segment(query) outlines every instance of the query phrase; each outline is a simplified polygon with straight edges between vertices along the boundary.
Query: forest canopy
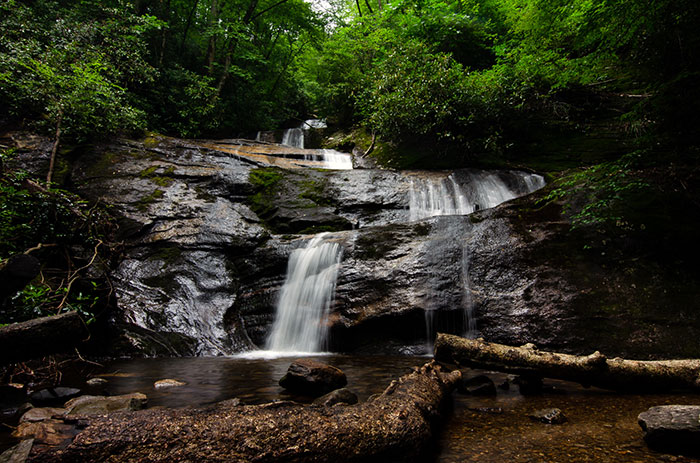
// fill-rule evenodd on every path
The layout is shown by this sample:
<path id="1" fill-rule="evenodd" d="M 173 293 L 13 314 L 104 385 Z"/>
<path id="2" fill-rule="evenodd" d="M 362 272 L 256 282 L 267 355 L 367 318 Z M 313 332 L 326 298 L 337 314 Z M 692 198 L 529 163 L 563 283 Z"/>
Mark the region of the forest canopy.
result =
<path id="1" fill-rule="evenodd" d="M 696 112 L 682 110 L 698 99 L 698 22 L 700 7 L 695 0 L 619 0 L 342 0 L 314 5 L 303 0 L 239 0 L 35 1 L 3 0 L 0 4 L 0 104 L 9 117 L 51 130 L 60 122 L 65 135 L 81 141 L 102 133 L 146 129 L 186 137 L 246 135 L 257 130 L 277 128 L 314 114 L 344 127 L 359 126 L 393 143 L 421 141 L 439 147 L 467 149 L 477 153 L 501 151 L 524 133 L 523 122 L 545 118 L 568 119 L 594 95 L 618 93 L 649 96 L 623 108 L 619 119 L 635 134 L 661 129 L 675 136 L 698 122 Z"/>

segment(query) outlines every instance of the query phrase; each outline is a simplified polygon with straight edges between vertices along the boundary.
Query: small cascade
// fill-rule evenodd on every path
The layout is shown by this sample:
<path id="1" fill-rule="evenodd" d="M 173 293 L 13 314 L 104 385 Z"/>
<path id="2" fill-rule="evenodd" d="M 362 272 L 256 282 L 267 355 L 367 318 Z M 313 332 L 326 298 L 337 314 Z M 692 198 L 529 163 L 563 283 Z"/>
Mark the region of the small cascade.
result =
<path id="1" fill-rule="evenodd" d="M 514 178 L 505 179 L 497 173 L 472 171 L 462 173 L 469 177 L 464 181 L 458 181 L 454 174 L 439 180 L 413 179 L 410 184 L 409 201 L 410 220 L 414 221 L 433 216 L 446 215 L 464 215 L 472 213 L 478 210 L 494 207 L 504 202 L 536 190 L 544 186 L 544 179 L 540 175 L 521 172 L 508 173 Z"/>
<path id="2" fill-rule="evenodd" d="M 337 275 L 342 257 L 342 247 L 339 243 L 330 241 L 326 238 L 326 234 L 320 234 L 313 238 L 305 248 L 294 250 L 290 256 L 287 271 L 287 276 L 281 291 L 271 333 L 266 344 L 267 350 L 287 352 L 320 352 L 325 346 L 327 331 L 326 318 L 334 295 Z"/>
<path id="3" fill-rule="evenodd" d="M 304 147 L 304 132 L 302 128 L 292 128 L 290 129 L 286 129 L 283 133 L 282 144 L 288 146 L 303 149 Z"/>
<path id="4" fill-rule="evenodd" d="M 324 166 L 323 167 L 327 169 L 338 170 L 353 170 L 352 157 L 348 154 L 342 153 L 332 149 L 322 149 L 322 154 Z"/>
<path id="5" fill-rule="evenodd" d="M 257 131 L 255 141 L 259 142 L 262 141 L 261 135 L 261 131 Z"/>
<path id="6" fill-rule="evenodd" d="M 308 119 L 303 122 L 300 128 L 305 129 L 323 129 L 327 128 L 327 125 L 325 121 L 321 119 Z"/>

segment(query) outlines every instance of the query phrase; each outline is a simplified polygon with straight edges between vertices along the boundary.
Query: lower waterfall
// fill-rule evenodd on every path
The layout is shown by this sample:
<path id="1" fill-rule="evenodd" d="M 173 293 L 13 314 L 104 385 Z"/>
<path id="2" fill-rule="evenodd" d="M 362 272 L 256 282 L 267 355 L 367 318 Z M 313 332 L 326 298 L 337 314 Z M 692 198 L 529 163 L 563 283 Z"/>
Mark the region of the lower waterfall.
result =
<path id="1" fill-rule="evenodd" d="M 342 257 L 342 247 L 339 243 L 328 240 L 326 234 L 316 235 L 304 248 L 294 250 L 289 259 L 286 279 L 281 291 L 271 332 L 266 343 L 266 349 L 271 351 L 292 352 L 319 352 L 324 349 L 327 338 L 327 326 L 326 319 L 334 294 L 337 275 Z"/>

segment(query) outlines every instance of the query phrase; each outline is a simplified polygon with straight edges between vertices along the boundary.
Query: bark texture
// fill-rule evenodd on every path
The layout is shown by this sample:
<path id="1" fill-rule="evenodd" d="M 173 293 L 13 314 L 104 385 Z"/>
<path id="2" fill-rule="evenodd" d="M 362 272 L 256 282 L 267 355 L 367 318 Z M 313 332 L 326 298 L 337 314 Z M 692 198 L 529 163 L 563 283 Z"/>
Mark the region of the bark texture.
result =
<path id="1" fill-rule="evenodd" d="M 83 429 L 66 448 L 58 448 L 42 453 L 33 450 L 29 461 L 44 462 L 180 462 L 185 461 L 230 462 L 344 462 L 393 461 L 417 458 L 431 437 L 433 418 L 439 416 L 440 405 L 461 378 L 459 371 L 447 372 L 432 362 L 396 380 L 377 399 L 357 405 L 307 406 L 287 402 L 242 406 L 224 402 L 207 409 L 156 409 L 130 413 L 119 412 L 106 416 L 74 418 L 73 423 Z"/>
<path id="2" fill-rule="evenodd" d="M 40 318 L 18 323 L 14 323 L 0 328 L 0 363 L 8 363 L 25 360 L 59 352 L 72 348 L 88 338 L 89 334 L 86 326 L 77 312 L 70 312 L 60 315 Z"/>
<path id="3" fill-rule="evenodd" d="M 532 344 L 516 347 L 486 342 L 482 339 L 472 340 L 440 333 L 435 341 L 435 359 L 443 361 L 451 361 L 467 367 L 487 369 L 574 381 L 586 386 L 595 386 L 607 389 L 627 391 L 656 391 L 680 389 L 700 390 L 700 359 L 643 361 L 618 358 L 609 359 L 599 352 L 586 356 L 579 356 L 537 350 Z"/>

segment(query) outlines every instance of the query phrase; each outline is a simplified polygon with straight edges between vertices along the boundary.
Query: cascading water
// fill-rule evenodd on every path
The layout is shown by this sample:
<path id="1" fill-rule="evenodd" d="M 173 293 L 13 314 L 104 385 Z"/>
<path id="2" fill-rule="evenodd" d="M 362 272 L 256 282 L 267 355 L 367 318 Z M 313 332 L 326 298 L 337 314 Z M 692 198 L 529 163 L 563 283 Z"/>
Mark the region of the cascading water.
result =
<path id="1" fill-rule="evenodd" d="M 481 209 L 490 208 L 507 201 L 540 188 L 544 186 L 544 179 L 540 175 L 521 172 L 513 173 L 515 185 L 509 185 L 497 173 L 483 172 L 467 172 L 468 178 L 466 182 L 458 182 L 454 174 L 439 180 L 413 179 L 410 184 L 409 199 L 409 213 L 411 221 L 439 215 L 466 215 Z"/>
<path id="2" fill-rule="evenodd" d="M 544 186 L 543 176 L 522 172 L 502 172 L 463 171 L 438 179 L 412 179 L 410 183 L 409 198 L 409 214 L 411 222 L 429 217 L 447 215 L 466 215 L 481 209 L 486 209 L 531 192 Z M 469 251 L 465 244 L 462 248 L 461 266 L 463 293 L 462 302 L 464 322 L 464 336 L 471 338 L 477 337 L 477 329 L 473 310 L 474 306 L 471 295 L 469 276 Z M 432 353 L 432 340 L 434 335 L 435 311 L 439 309 L 442 298 L 439 290 L 434 287 L 427 290 L 433 293 L 434 305 L 425 311 L 425 321 L 427 344 L 427 351 Z M 436 249 L 441 249 L 445 246 L 435 245 Z M 435 237 L 436 244 L 441 239 Z"/>
<path id="3" fill-rule="evenodd" d="M 282 144 L 287 146 L 304 149 L 304 132 L 302 128 L 292 128 L 290 129 L 286 129 L 283 133 Z"/>
<path id="4" fill-rule="evenodd" d="M 289 259 L 286 280 L 281 291 L 271 333 L 266 344 L 267 350 L 286 352 L 319 352 L 324 348 L 327 332 L 326 320 L 335 289 L 337 274 L 342 257 L 342 247 L 339 243 L 328 240 L 325 233 L 313 238 L 305 248 L 294 250 Z"/>
<path id="5" fill-rule="evenodd" d="M 350 155 L 343 153 L 330 149 L 323 149 L 322 152 L 324 166 L 323 167 L 327 169 L 338 170 L 353 170 L 352 158 Z"/>

